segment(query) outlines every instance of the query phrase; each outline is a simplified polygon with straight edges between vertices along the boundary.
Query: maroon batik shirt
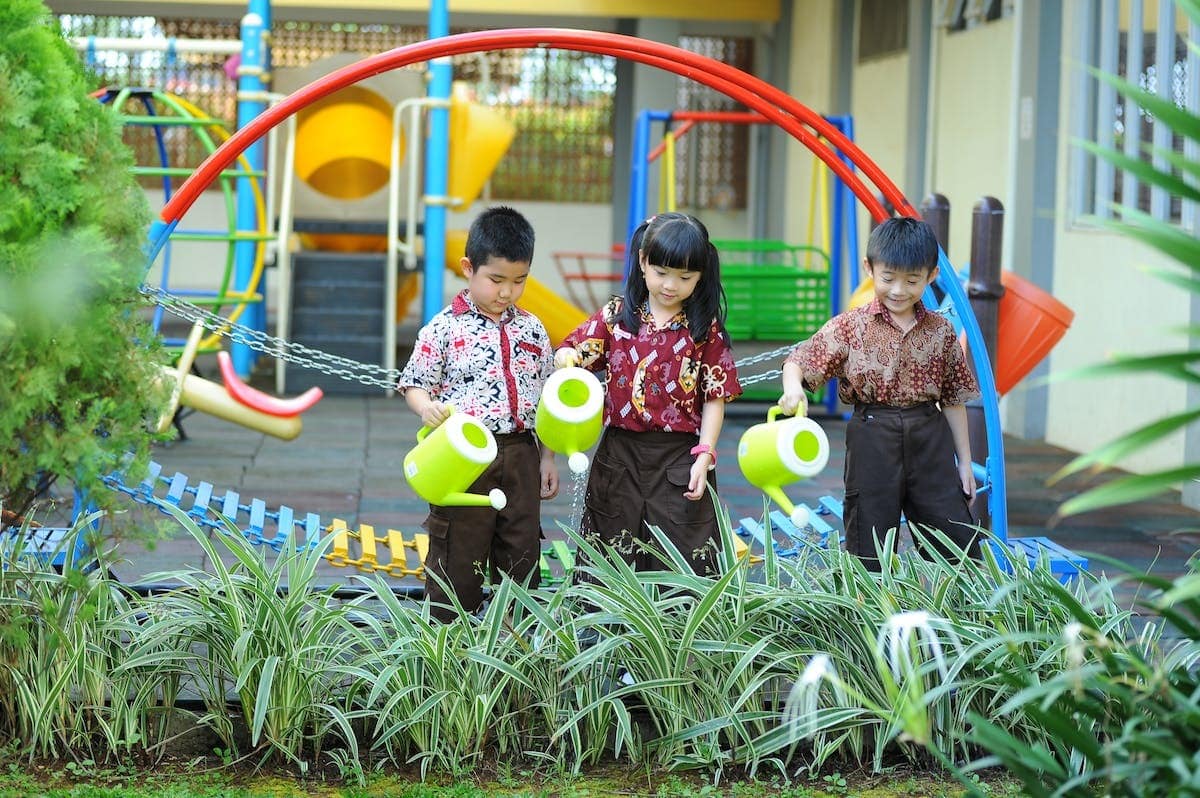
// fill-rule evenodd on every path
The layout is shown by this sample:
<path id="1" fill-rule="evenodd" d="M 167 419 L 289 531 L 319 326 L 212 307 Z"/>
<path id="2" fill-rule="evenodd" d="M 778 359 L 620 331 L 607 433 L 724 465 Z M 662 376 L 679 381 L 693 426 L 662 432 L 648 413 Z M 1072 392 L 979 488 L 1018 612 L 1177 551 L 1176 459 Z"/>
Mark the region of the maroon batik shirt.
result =
<path id="1" fill-rule="evenodd" d="M 658 327 L 645 306 L 640 311 L 641 324 L 636 334 L 630 333 L 618 324 L 622 300 L 616 297 L 567 337 L 561 346 L 574 348 L 580 356 L 580 366 L 593 371 L 607 370 L 607 387 L 605 405 L 605 424 L 630 431 L 699 432 L 703 403 L 716 399 L 729 401 L 742 394 L 728 336 L 715 320 L 710 327 L 704 342 L 698 345 L 690 334 L 685 314 L 681 312 L 663 327 Z"/>
<path id="2" fill-rule="evenodd" d="M 963 404 L 980 396 L 977 380 L 968 369 L 962 349 L 951 325 L 945 318 L 926 309 L 921 302 L 915 306 L 916 320 L 912 328 L 902 333 L 887 309 L 876 299 L 867 305 L 847 311 L 826 322 L 818 332 L 795 348 L 785 360 L 801 366 L 806 388 L 815 391 L 831 378 L 838 377 L 838 396 L 845 404 L 878 404 L 905 407 L 928 401 L 939 401 L 943 406 Z"/>
<path id="3" fill-rule="evenodd" d="M 465 290 L 419 331 L 410 360 L 401 373 L 397 387 L 402 392 L 410 387 L 425 389 L 433 399 L 452 405 L 457 410 L 471 415 L 496 434 L 533 430 L 537 406 L 543 386 L 553 369 L 553 355 L 546 329 L 534 315 L 514 306 L 507 308 L 498 322 L 479 311 Z"/>

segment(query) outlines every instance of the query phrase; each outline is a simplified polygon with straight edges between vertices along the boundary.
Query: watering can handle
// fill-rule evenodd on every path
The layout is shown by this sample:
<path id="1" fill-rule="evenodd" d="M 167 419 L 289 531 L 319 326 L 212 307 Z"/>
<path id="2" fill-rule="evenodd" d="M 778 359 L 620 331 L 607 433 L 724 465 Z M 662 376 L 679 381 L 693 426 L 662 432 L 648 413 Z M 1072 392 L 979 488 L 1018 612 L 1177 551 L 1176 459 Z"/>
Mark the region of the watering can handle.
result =
<path id="1" fill-rule="evenodd" d="M 418 443 L 424 440 L 425 437 L 432 431 L 430 427 L 424 425 L 417 431 L 416 438 Z M 454 414 L 454 408 L 451 404 L 446 406 L 450 414 Z"/>
<path id="2" fill-rule="evenodd" d="M 773 423 L 778 415 L 783 412 L 782 408 L 776 404 L 768 410 L 768 423 Z M 794 418 L 799 415 L 798 411 L 797 413 L 792 414 Z M 800 410 L 798 406 L 797 411 Z"/>

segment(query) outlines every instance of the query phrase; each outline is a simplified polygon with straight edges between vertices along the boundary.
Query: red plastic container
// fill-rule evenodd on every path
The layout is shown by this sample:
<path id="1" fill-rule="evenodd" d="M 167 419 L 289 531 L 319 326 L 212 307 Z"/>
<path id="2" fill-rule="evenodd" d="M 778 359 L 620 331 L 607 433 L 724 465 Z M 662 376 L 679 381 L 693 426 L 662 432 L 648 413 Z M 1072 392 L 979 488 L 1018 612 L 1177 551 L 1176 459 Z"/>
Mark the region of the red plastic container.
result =
<path id="1" fill-rule="evenodd" d="M 1001 273 L 1001 281 L 1006 290 L 999 303 L 997 329 L 997 364 L 995 378 L 998 392 L 1003 395 L 1023 379 L 1051 350 L 1064 335 L 1075 315 L 1072 310 L 1043 290 L 1027 280 L 1007 270 Z"/>

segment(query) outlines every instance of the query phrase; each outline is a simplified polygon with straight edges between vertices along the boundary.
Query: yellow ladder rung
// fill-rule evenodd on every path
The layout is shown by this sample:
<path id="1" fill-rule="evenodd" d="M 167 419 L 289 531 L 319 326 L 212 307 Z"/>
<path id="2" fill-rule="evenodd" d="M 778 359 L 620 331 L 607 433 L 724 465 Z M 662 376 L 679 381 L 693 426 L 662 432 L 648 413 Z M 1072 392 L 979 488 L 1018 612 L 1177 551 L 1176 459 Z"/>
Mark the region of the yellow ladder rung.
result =
<path id="1" fill-rule="evenodd" d="M 738 536 L 733 537 L 735 553 L 738 560 L 748 556 L 750 564 L 756 564 L 763 561 L 762 556 L 758 555 L 750 554 L 750 548 L 748 544 Z"/>
<path id="2" fill-rule="evenodd" d="M 407 558 L 405 548 L 408 544 L 404 539 L 402 533 L 393 529 L 388 529 L 387 534 L 387 545 L 391 552 L 391 565 L 395 568 L 404 568 L 407 564 Z"/>
<path id="3" fill-rule="evenodd" d="M 419 559 L 423 578 L 424 568 L 429 549 L 429 538 L 427 533 L 418 533 L 414 535 L 414 540 Z"/>
<path id="4" fill-rule="evenodd" d="M 375 571 L 375 567 L 378 563 L 376 540 L 373 526 L 364 524 L 360 526 L 359 534 L 359 538 L 362 551 L 362 556 L 359 562 L 358 567 L 363 570 Z M 369 568 L 363 568 L 363 564 L 369 565 Z"/>
<path id="5" fill-rule="evenodd" d="M 330 532 L 334 537 L 333 550 L 326 555 L 326 559 L 334 566 L 343 567 L 348 564 L 348 558 L 349 548 L 347 527 L 345 521 L 340 519 L 334 519 L 330 528 Z"/>

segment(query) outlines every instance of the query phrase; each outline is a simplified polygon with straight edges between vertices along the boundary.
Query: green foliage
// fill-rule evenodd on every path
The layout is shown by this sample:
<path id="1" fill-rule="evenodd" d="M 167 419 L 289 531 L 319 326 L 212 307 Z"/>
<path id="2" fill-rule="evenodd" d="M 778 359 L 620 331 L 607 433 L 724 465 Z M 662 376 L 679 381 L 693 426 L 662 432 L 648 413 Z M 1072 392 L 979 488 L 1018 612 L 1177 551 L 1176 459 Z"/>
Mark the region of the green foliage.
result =
<path id="1" fill-rule="evenodd" d="M 1149 274 L 1171 285 L 1200 295 L 1200 240 L 1186 230 L 1128 207 L 1117 206 L 1118 218 L 1100 220 L 1101 224 L 1132 237 L 1178 262 L 1183 270 L 1149 270 Z M 1060 517 L 1141 500 L 1167 491 L 1186 481 L 1200 479 L 1200 463 L 1186 463 L 1181 466 L 1146 474 L 1120 477 L 1071 498 L 1057 510 Z M 1118 149 L 1104 148 L 1088 141 L 1077 144 L 1144 183 L 1191 202 L 1200 202 L 1200 190 L 1188 183 L 1200 177 L 1200 164 L 1170 150 L 1145 144 L 1145 151 L 1169 165 L 1161 170 L 1148 161 L 1128 156 Z M 1200 329 L 1183 329 L 1184 348 L 1141 356 L 1114 356 L 1108 363 L 1054 376 L 1058 379 L 1146 374 L 1180 380 L 1191 385 L 1200 385 L 1200 353 L 1187 346 L 1188 336 L 1200 335 Z M 1125 457 L 1157 443 L 1200 419 L 1200 412 L 1193 408 L 1166 418 L 1155 420 L 1122 436 L 1095 451 L 1076 458 L 1053 477 L 1057 480 L 1086 469 L 1099 471 L 1119 464 Z M 1118 93 L 1155 116 L 1155 120 L 1187 139 L 1200 142 L 1200 115 L 1111 75 L 1094 70 L 1095 77 L 1113 86 Z M 1200 4 L 1195 0 L 1180 0 L 1179 5 L 1195 23 L 1200 22 Z"/>
<path id="2" fill-rule="evenodd" d="M 700 577 L 661 535 L 666 569 L 636 572 L 613 552 L 581 545 L 587 579 L 555 589 L 530 590 L 508 580 L 496 585 L 486 609 L 443 625 L 430 619 L 427 605 L 398 597 L 384 576 L 360 577 L 362 595 L 340 602 L 316 584 L 322 548 L 264 556 L 234 530 L 210 537 L 180 510 L 175 518 L 203 549 L 208 571 L 191 568 L 149 577 L 180 589 L 132 596 L 100 574 L 59 573 L 14 549 L 0 563 L 0 715 L 24 755 L 65 753 L 103 763 L 164 754 L 165 720 L 176 717 L 181 685 L 205 704 L 199 723 L 218 735 L 217 754 L 227 766 L 274 762 L 304 774 L 324 773 L 360 783 L 381 766 L 469 778 L 496 762 L 530 777 L 568 776 L 611 761 L 645 769 L 703 774 L 712 785 L 738 771 L 787 783 L 806 778 L 825 793 L 841 788 L 836 773 L 883 772 L 900 762 L 924 768 L 967 759 L 972 715 L 993 717 L 1023 690 L 1009 675 L 1030 673 L 1048 684 L 1075 662 L 1061 629 L 1075 621 L 1114 641 L 1135 637 L 1128 613 L 1119 611 L 1103 579 L 1064 588 L 1043 562 L 1036 567 L 995 561 L 922 560 L 910 554 L 888 558 L 880 575 L 868 573 L 854 556 L 814 548 L 800 559 L 737 560 L 727 519 L 716 574 Z M 1013 704 L 997 722 L 1002 730 L 1030 747 L 1048 748 L 1064 737 L 1031 709 Z M 1147 651 L 1158 638 L 1153 628 L 1138 638 Z"/>
<path id="3" fill-rule="evenodd" d="M 37 475 L 61 475 L 86 488 L 94 487 L 98 476 L 113 470 L 128 451 L 145 458 L 150 442 L 146 423 L 163 405 L 163 394 L 154 384 L 152 333 L 138 318 L 138 287 L 144 268 L 143 245 L 148 222 L 147 202 L 129 172 L 132 163 L 113 117 L 89 96 L 80 61 L 59 35 L 47 10 L 37 0 L 10 0 L 0 5 L 0 505 L 22 514 L 29 508 Z"/>
<path id="4" fill-rule="evenodd" d="M 1195 669 L 1200 652 L 1200 573 L 1194 569 L 1175 583 L 1143 573 L 1130 574 L 1148 596 L 1141 603 L 1147 625 L 1139 635 L 1117 634 L 1096 624 L 1096 617 L 1081 613 L 1063 629 L 1067 667 L 1055 675 L 1009 672 L 1006 677 L 1014 689 L 1014 696 L 990 716 L 972 712 L 973 739 L 991 754 L 981 765 L 1002 764 L 1021 780 L 1029 796 L 1091 796 L 1194 795 L 1200 793 L 1200 673 Z M 1034 745 L 1003 727 L 1011 713 L 1022 713 L 1047 731 L 1045 738 Z M 1157 637 L 1163 626 L 1171 630 L 1172 638 Z"/>

